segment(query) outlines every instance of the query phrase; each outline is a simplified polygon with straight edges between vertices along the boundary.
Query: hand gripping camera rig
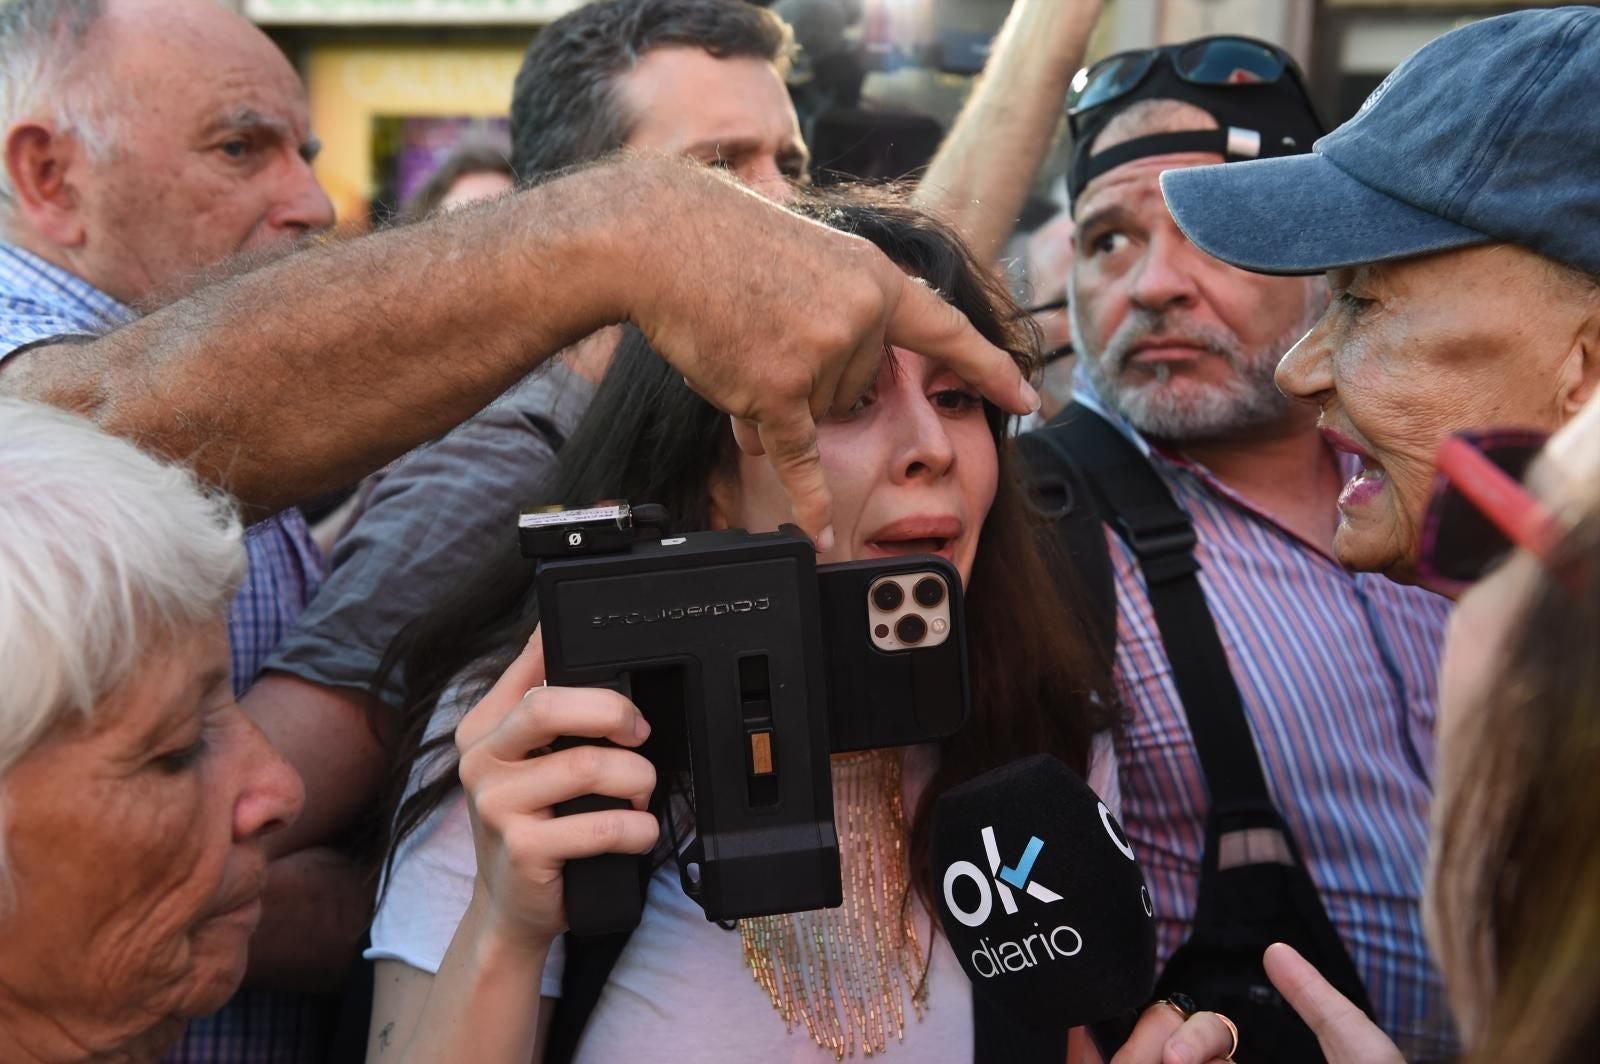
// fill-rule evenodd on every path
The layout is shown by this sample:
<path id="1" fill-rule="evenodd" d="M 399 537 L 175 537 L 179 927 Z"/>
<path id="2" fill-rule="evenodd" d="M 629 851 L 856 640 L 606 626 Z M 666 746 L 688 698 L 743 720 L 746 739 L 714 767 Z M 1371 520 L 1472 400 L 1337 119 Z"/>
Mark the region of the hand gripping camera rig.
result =
<path id="1" fill-rule="evenodd" d="M 551 685 L 609 687 L 628 695 L 661 733 L 683 736 L 694 834 L 679 852 L 680 879 L 711 921 L 837 906 L 841 901 L 839 854 L 833 819 L 830 753 L 931 741 L 953 734 L 969 713 L 960 574 L 944 559 L 911 555 L 817 567 L 812 542 L 793 525 L 766 535 L 730 530 L 660 537 L 661 509 L 615 502 L 580 510 L 526 511 L 518 522 L 523 554 L 537 560 L 537 585 L 548 680 Z M 596 935 L 635 927 L 643 910 L 641 857 L 610 855 L 567 864 L 564 895 L 573 932 Z M 591 796 L 558 806 L 560 815 L 623 806 L 620 800 Z"/>

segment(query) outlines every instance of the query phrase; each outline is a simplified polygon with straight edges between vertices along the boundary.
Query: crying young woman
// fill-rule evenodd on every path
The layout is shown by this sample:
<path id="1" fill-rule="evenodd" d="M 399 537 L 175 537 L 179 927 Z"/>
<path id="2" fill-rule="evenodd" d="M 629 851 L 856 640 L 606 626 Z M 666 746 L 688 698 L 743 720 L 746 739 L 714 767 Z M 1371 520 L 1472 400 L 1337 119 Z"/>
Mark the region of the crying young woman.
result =
<path id="1" fill-rule="evenodd" d="M 986 771 L 1035 752 L 1055 753 L 1115 805 L 1111 701 L 1082 624 L 1038 550 L 1038 530 L 1007 445 L 1007 417 L 951 372 L 911 350 L 893 349 L 861 400 L 818 424 L 817 449 L 833 499 L 835 540 L 819 564 L 902 554 L 937 554 L 954 564 L 965 584 L 972 715 L 954 736 L 936 744 L 835 756 L 831 766 L 845 893 L 840 908 L 742 920 L 730 929 L 712 922 L 682 888 L 669 838 L 682 836 L 688 806 L 681 744 L 661 741 L 666 729 L 612 690 L 546 687 L 531 563 L 490 573 L 390 654 L 411 693 L 384 883 L 370 940 L 377 975 L 368 1059 L 504 1061 L 827 1061 L 881 1054 L 911 1062 L 970 1062 L 974 1042 L 971 987 L 932 916 L 928 815 L 939 794 Z M 768 531 L 791 519 L 786 496 L 766 460 L 741 453 L 727 419 L 699 397 L 630 329 L 561 459 L 557 484 L 529 487 L 570 506 L 611 498 L 663 505 L 673 532 L 726 528 Z M 810 196 L 794 208 L 816 221 L 862 237 L 941 294 L 1029 373 L 1037 353 L 1026 317 L 948 229 L 884 192 Z M 563 863 L 605 852 L 653 855 L 642 923 L 608 948 L 564 935 Z M 556 817 L 556 804 L 590 793 L 628 800 L 630 809 Z M 1074 1031 L 1072 1061 L 1096 1058 L 1083 1033 Z M 609 741 L 548 752 L 560 736 Z"/>

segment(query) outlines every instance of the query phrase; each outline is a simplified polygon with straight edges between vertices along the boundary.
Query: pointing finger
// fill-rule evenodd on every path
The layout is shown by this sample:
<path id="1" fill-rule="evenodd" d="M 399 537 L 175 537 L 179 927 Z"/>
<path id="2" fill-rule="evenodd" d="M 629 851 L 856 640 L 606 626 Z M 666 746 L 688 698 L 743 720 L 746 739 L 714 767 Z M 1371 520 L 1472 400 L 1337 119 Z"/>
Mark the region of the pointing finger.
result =
<path id="1" fill-rule="evenodd" d="M 832 548 L 831 495 L 824 478 L 815 424 L 806 408 L 791 407 L 778 416 L 766 418 L 758 427 L 761 444 L 790 500 L 797 524 L 815 540 L 819 551 L 826 552 Z"/>
<path id="2" fill-rule="evenodd" d="M 943 363 L 1000 408 L 1019 415 L 1035 412 L 1040 407 L 1040 398 L 1007 353 L 984 340 L 963 314 L 926 286 L 906 277 L 886 328 L 886 341 Z"/>
<path id="3" fill-rule="evenodd" d="M 1326 1043 L 1358 1018 L 1363 1027 L 1370 1023 L 1365 1014 L 1328 982 L 1314 966 L 1287 944 L 1277 943 L 1268 948 L 1263 959 L 1263 964 L 1270 981 L 1291 1005 L 1321 1042 Z"/>
<path id="4" fill-rule="evenodd" d="M 766 453 L 760 435 L 759 428 L 756 422 L 750 419 L 731 416 L 730 420 L 735 441 L 742 452 L 753 457 L 759 457 Z"/>

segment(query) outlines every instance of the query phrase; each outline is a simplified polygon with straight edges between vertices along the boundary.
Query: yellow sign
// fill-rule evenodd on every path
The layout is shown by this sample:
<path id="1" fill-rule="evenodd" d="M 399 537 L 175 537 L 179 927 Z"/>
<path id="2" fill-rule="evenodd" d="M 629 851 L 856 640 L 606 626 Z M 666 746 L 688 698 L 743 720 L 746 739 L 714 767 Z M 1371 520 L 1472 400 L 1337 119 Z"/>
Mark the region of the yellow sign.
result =
<path id="1" fill-rule="evenodd" d="M 505 23 L 530 24 L 547 22 L 581 6 L 584 0 L 244 0 L 243 13 L 261 24 L 476 24 Z"/>

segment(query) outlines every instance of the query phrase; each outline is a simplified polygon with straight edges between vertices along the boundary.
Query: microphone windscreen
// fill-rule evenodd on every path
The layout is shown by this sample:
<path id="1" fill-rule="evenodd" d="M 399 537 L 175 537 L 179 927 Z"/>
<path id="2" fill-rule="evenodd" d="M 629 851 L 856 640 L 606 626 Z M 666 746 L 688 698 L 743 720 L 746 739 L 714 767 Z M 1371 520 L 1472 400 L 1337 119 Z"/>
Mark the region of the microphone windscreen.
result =
<path id="1" fill-rule="evenodd" d="M 993 770 L 946 792 L 935 803 L 931 834 L 931 862 L 940 923 L 972 985 L 976 1013 L 998 1013 L 1032 1031 L 1057 1031 L 1110 1019 L 1148 1003 L 1155 980 L 1155 927 L 1151 899 L 1141 870 L 1121 827 L 1092 789 L 1061 761 L 1051 755 L 1036 755 Z"/>

